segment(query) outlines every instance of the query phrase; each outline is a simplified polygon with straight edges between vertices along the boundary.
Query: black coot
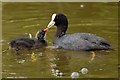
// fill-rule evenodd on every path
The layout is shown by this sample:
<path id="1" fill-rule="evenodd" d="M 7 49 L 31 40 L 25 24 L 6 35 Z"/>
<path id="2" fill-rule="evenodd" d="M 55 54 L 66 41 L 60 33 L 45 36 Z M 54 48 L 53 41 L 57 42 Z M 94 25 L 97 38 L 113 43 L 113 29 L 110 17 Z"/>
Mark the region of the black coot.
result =
<path id="1" fill-rule="evenodd" d="M 100 37 L 93 34 L 87 33 L 78 33 L 70 34 L 66 34 L 66 31 L 68 27 L 68 22 L 67 17 L 63 14 L 54 14 L 53 13 L 52 18 L 46 29 L 46 30 L 50 28 L 54 25 L 57 26 L 56 35 L 55 33 L 54 41 L 54 45 L 58 47 L 59 48 L 61 48 L 73 50 L 106 50 L 111 49 L 111 47 L 109 43 L 104 39 Z"/>
<path id="2" fill-rule="evenodd" d="M 41 30 L 36 33 L 36 37 L 35 38 L 37 39 L 32 39 L 28 37 L 19 37 L 14 39 L 9 43 L 9 47 L 16 50 L 17 51 L 23 49 L 27 50 L 25 49 L 29 50 L 30 49 L 36 49 L 47 45 L 47 43 L 45 39 L 46 30 L 45 32 L 45 30 Z"/>

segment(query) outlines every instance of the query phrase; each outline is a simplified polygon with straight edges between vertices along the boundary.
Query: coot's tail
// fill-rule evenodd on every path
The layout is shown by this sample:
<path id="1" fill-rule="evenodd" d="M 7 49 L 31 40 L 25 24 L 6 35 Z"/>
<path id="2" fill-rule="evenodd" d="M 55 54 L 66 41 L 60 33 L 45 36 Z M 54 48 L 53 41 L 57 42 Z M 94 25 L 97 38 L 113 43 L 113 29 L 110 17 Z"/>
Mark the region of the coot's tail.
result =
<path id="1" fill-rule="evenodd" d="M 86 51 L 90 51 L 99 50 L 114 50 L 110 44 L 102 42 L 103 43 L 99 43 L 101 44 L 95 47 L 91 47 L 88 49 L 86 49 Z"/>
<path id="2" fill-rule="evenodd" d="M 111 45 L 105 42 L 101 42 L 100 46 L 101 44 L 105 50 L 112 50 L 113 49 Z"/>

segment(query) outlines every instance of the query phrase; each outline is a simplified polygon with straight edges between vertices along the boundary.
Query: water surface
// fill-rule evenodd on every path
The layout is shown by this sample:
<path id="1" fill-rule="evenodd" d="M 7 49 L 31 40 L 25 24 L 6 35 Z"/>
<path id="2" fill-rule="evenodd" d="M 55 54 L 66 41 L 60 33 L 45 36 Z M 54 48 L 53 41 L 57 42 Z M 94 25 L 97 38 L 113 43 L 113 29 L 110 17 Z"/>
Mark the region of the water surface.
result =
<path id="1" fill-rule="evenodd" d="M 3 15 L 2 21 L 3 25 L 2 30 L 2 39 L 0 42 L 3 48 L 2 49 L 3 51 L 2 56 L 2 67 L 3 67 L 2 71 L 2 76 L 5 78 L 45 78 L 43 77 L 50 78 L 54 78 L 58 77 L 51 71 L 58 70 L 64 74 L 60 77 L 65 77 L 69 78 L 71 73 L 74 72 L 79 72 L 80 78 L 114 78 L 118 77 L 118 26 L 117 28 L 118 23 L 117 21 L 118 17 L 118 13 L 117 9 L 118 9 L 117 3 L 81 3 L 83 2 L 71 3 L 39 3 L 27 3 L 19 2 L 21 3 L 16 3 L 12 2 L 14 3 L 3 3 L 2 5 L 3 9 L 2 13 Z M 113 51 L 96 51 L 92 52 L 88 51 L 76 51 L 60 49 L 56 49 L 52 48 L 53 37 L 56 29 L 56 27 L 51 28 L 48 32 L 46 38 L 48 42 L 48 46 L 45 48 L 40 49 L 36 51 L 20 51 L 21 55 L 16 55 L 15 51 L 4 51 L 8 48 L 8 44 L 10 40 L 16 37 L 21 36 L 29 36 L 25 33 L 30 33 L 34 36 L 39 29 L 46 27 L 49 22 L 51 19 L 51 15 L 56 12 L 60 13 L 64 13 L 68 18 L 69 22 L 69 27 L 67 31 L 67 33 L 73 33 L 82 32 L 91 33 L 95 34 L 104 38 L 111 44 L 114 49 Z M 89 70 L 88 74 L 83 74 L 78 71 L 85 66 Z M 83 5 L 83 7 L 80 6 Z"/>

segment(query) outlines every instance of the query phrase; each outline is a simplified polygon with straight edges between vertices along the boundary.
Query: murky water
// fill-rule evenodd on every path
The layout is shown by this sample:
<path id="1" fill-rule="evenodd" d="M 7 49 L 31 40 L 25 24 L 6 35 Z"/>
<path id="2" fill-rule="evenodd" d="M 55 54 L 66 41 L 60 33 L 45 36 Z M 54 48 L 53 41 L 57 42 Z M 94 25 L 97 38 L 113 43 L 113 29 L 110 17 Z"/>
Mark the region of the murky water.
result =
<path id="1" fill-rule="evenodd" d="M 117 23 L 118 15 L 118 8 L 117 3 L 64 3 L 40 3 L 36 2 L 38 3 L 3 3 L 3 16 L 2 21 L 3 25 L 2 34 L 3 38 L 0 42 L 0 45 L 2 45 L 3 49 L 2 65 L 3 69 L 2 76 L 5 78 L 43 78 L 41 77 L 52 78 L 59 77 L 59 76 L 55 75 L 55 71 L 63 73 L 64 74 L 60 77 L 65 77 L 69 78 L 72 72 L 79 72 L 80 76 L 80 78 L 114 78 L 118 77 L 118 21 Z M 5 51 L 8 47 L 8 42 L 12 39 L 19 36 L 29 36 L 25 33 L 30 33 L 34 36 L 39 29 L 47 26 L 47 25 L 51 19 L 51 15 L 56 12 L 63 13 L 68 17 L 69 23 L 69 27 L 67 31 L 67 33 L 72 33 L 83 32 L 92 33 L 102 37 L 106 39 L 112 46 L 115 50 L 111 51 L 96 51 L 92 52 L 82 51 L 76 51 L 60 49 L 56 49 L 52 48 L 53 37 L 56 29 L 56 27 L 50 29 L 47 34 L 46 38 L 48 42 L 48 46 L 45 48 L 40 49 L 36 51 L 20 51 L 21 54 L 19 55 L 16 54 L 15 51 Z M 90 71 L 86 74 L 82 74 L 80 71 L 83 67 L 87 68 Z"/>

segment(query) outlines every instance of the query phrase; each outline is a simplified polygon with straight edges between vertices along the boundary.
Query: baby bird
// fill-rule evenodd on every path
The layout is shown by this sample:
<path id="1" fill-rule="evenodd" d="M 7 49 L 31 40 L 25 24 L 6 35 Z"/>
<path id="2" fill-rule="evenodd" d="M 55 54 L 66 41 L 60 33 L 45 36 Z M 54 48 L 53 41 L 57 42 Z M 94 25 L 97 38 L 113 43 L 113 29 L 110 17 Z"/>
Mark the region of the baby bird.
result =
<path id="1" fill-rule="evenodd" d="M 45 39 L 45 37 L 47 30 L 43 29 L 39 31 L 36 33 L 35 39 L 34 39 L 27 37 L 19 37 L 14 39 L 10 41 L 9 46 L 10 49 L 15 49 L 16 51 L 23 50 L 37 49 L 43 47 L 47 45 L 47 43 Z"/>

